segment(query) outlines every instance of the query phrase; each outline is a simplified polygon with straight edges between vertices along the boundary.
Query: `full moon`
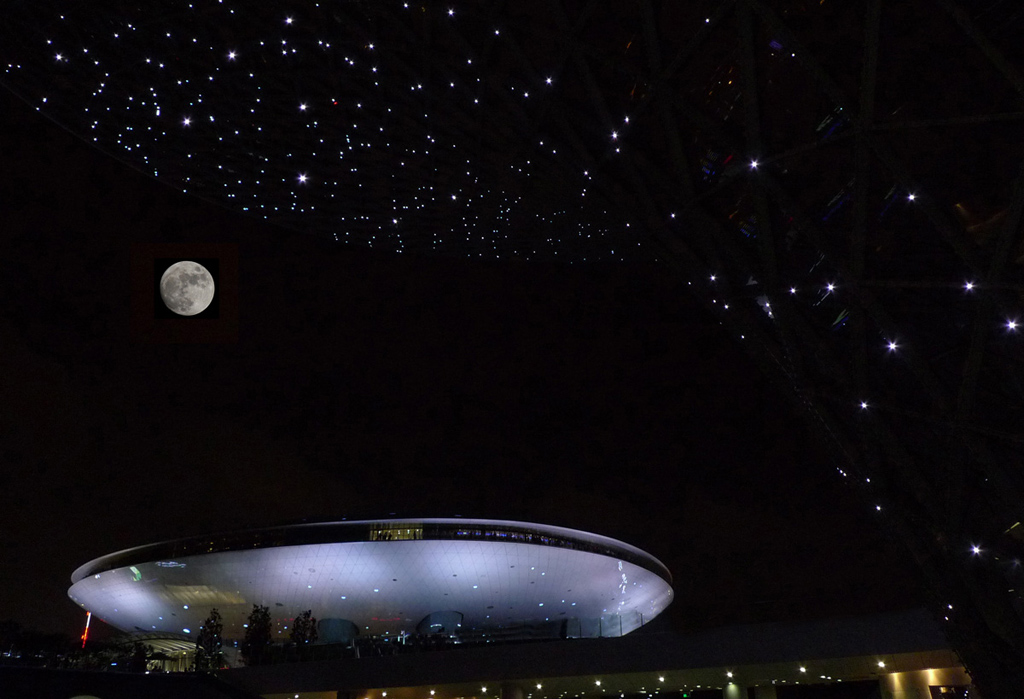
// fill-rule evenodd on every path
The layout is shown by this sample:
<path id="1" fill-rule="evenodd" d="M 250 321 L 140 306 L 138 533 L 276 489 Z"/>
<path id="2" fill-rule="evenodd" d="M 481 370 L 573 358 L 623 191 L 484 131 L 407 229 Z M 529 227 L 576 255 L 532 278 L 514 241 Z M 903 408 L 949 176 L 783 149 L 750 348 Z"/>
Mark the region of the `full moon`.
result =
<path id="1" fill-rule="evenodd" d="M 209 306 L 215 295 L 215 284 L 210 272 L 203 266 L 193 261 L 180 261 L 170 266 L 163 274 L 160 281 L 160 292 L 162 300 L 169 309 L 178 315 L 191 316 L 199 314 Z"/>

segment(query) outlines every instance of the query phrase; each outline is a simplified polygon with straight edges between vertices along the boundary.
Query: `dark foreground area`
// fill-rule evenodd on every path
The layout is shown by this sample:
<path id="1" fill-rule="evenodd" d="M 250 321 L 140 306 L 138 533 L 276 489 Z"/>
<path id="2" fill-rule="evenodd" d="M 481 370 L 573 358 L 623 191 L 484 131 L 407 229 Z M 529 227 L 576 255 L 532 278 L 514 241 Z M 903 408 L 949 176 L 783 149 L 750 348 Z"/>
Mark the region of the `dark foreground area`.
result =
<path id="1" fill-rule="evenodd" d="M 641 633 L 620 638 L 562 640 L 528 643 L 453 647 L 435 652 L 308 661 L 223 670 L 213 675 L 191 673 L 145 674 L 0 667 L 0 697 L 44 697 L 118 699 L 124 697 L 193 698 L 277 696 L 313 699 L 423 699 L 428 693 L 432 699 L 539 699 L 592 696 L 646 699 L 663 692 L 668 696 L 773 699 L 860 697 L 902 698 L 935 696 L 975 697 L 971 678 L 943 638 L 942 629 L 923 609 L 903 612 L 805 623 L 743 625 L 687 634 Z"/>
<path id="2" fill-rule="evenodd" d="M 91 697 L 105 699 L 251 699 L 256 696 L 232 686 L 213 676 L 190 673 L 160 674 L 135 674 L 19 667 L 0 667 L 0 699 L 36 698 L 41 699 L 69 699 L 73 697 Z"/>

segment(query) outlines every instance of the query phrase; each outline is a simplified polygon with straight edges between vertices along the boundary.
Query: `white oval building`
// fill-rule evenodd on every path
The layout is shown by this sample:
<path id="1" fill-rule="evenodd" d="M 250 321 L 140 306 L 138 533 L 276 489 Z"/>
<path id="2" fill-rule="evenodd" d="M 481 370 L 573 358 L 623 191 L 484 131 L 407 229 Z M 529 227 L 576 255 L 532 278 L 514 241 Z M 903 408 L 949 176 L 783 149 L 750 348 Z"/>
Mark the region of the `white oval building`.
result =
<path id="1" fill-rule="evenodd" d="M 672 601 L 671 575 L 660 561 L 636 547 L 607 537 L 566 528 L 512 521 L 464 519 L 398 519 L 293 525 L 165 542 L 119 551 L 88 562 L 73 572 L 70 599 L 107 623 L 126 632 L 194 634 L 214 607 L 223 617 L 225 639 L 242 639 L 246 620 L 254 604 L 268 606 L 277 633 L 287 637 L 290 621 L 307 609 L 319 620 L 320 642 L 345 642 L 356 636 L 392 636 L 405 633 L 441 633 L 466 640 L 494 638 L 619 636 L 633 631 L 662 612 Z"/>

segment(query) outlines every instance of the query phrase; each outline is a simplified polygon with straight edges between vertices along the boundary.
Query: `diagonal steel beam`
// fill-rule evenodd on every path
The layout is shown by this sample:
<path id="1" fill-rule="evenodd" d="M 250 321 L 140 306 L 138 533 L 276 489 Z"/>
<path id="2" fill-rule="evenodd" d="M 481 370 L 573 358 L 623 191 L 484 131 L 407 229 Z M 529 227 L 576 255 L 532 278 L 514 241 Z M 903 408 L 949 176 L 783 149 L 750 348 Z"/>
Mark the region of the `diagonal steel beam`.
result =
<path id="1" fill-rule="evenodd" d="M 950 459 L 948 463 L 958 465 L 950 468 L 947 498 L 950 503 L 950 515 L 956 525 L 961 522 L 965 473 L 963 469 L 967 462 L 976 457 L 967 446 L 971 444 L 968 427 L 974 408 L 979 376 L 985 355 L 985 350 L 992 333 L 996 304 L 991 292 L 980 298 L 975 309 L 969 345 L 957 394 L 951 434 L 951 446 L 961 452 L 962 457 Z M 991 290 L 1001 282 L 1013 242 L 1019 230 L 1024 204 L 1024 163 L 1015 180 L 1011 207 L 1002 230 L 992 250 L 990 263 L 984 277 L 984 288 Z M 1020 95 L 1024 95 L 1024 78 L 1014 65 L 1009 63 L 963 10 L 950 0 L 939 0 L 940 4 L 949 12 L 964 31 Z"/>
<path id="2" fill-rule="evenodd" d="M 855 163 L 854 221 L 850 243 L 850 265 L 852 278 L 858 285 L 864 276 L 865 254 L 865 244 L 867 233 L 870 159 L 868 146 L 864 133 L 873 123 L 878 57 L 879 28 L 881 12 L 881 0 L 867 0 L 867 16 L 865 20 L 862 75 L 860 89 L 860 121 L 856 129 Z M 851 352 L 854 362 L 855 383 L 863 396 L 867 391 L 867 347 L 864 311 L 863 306 L 857 305 L 851 310 Z"/>
<path id="3" fill-rule="evenodd" d="M 857 127 L 857 139 L 855 153 L 855 177 L 854 224 L 851 242 L 851 273 L 858 282 L 863 278 L 865 258 L 864 248 L 867 224 L 867 204 L 869 185 L 869 154 L 867 140 L 864 132 L 872 127 L 874 119 L 874 110 L 877 74 L 879 31 L 881 12 L 881 0 L 867 0 L 868 7 L 864 33 L 863 64 L 860 89 L 859 120 Z"/>
<path id="4" fill-rule="evenodd" d="M 846 277 L 851 275 L 848 265 L 843 260 L 842 254 L 834 245 L 830 243 L 811 218 L 805 215 L 801 208 L 786 190 L 772 177 L 766 173 L 764 180 L 774 197 L 786 211 L 791 212 L 798 224 L 818 250 L 826 254 L 835 266 L 840 275 Z M 931 370 L 913 347 L 907 347 L 904 352 L 908 364 L 917 379 L 943 413 L 951 400 L 947 393 L 945 383 Z M 863 287 L 853 289 L 858 299 L 881 330 L 895 337 L 897 329 L 896 323 L 869 291 Z"/>
<path id="5" fill-rule="evenodd" d="M 638 153 L 634 156 L 625 156 L 621 158 L 627 178 L 646 213 L 647 225 L 655 234 L 655 238 L 673 256 L 692 257 L 692 251 L 675 237 L 664 231 L 664 223 L 651 196 L 649 187 L 640 173 L 654 168 L 635 167 L 634 159 L 643 155 Z M 588 64 L 583 55 L 575 54 L 573 58 L 587 88 L 592 103 L 597 114 L 605 119 L 606 123 L 610 123 L 608 106 Z M 741 318 L 749 314 L 748 309 L 734 309 L 733 316 L 740 326 L 746 328 L 744 332 L 760 345 L 767 347 L 772 345 L 755 318 Z M 710 231 L 717 227 L 709 217 L 700 217 L 695 227 L 699 236 L 707 241 Z M 712 243 L 705 246 L 708 251 L 712 251 L 717 247 Z M 806 380 L 798 380 L 798 384 L 804 385 Z M 710 236 L 719 240 L 724 236 Z M 791 374 L 793 368 L 789 368 L 786 373 Z M 723 279 L 723 286 L 729 282 Z"/>
<path id="6" fill-rule="evenodd" d="M 670 63 L 666 65 L 661 63 L 660 51 L 652 8 L 649 0 L 643 0 L 640 6 L 645 37 L 654 49 L 654 53 L 648 57 L 652 70 L 652 76 L 650 88 L 632 111 L 632 116 L 637 119 L 641 118 L 666 89 L 671 91 L 670 79 L 677 74 L 681 67 L 701 49 L 711 36 L 714 29 L 727 17 L 739 0 L 725 0 L 720 3 L 708 20 L 699 30 L 693 33 L 682 47 L 678 50 Z M 568 19 L 565 15 L 561 0 L 556 5 L 556 19 L 563 27 L 567 26 Z M 587 14 L 596 3 L 592 0 L 585 10 Z M 585 45 L 583 53 L 592 48 Z M 594 53 L 594 59 L 603 57 Z M 690 101 L 684 97 L 686 103 Z"/>
<path id="7" fill-rule="evenodd" d="M 939 4 L 951 15 L 963 30 L 978 46 L 985 55 L 1020 95 L 1024 95 L 1024 76 L 1014 65 L 1010 63 L 980 29 L 975 26 L 966 12 L 950 0 L 938 0 Z"/>
<path id="8" fill-rule="evenodd" d="M 762 281 L 773 314 L 777 316 L 776 329 L 789 362 L 794 366 L 794 370 L 802 366 L 802 354 L 790 334 L 790 326 L 800 322 L 788 296 L 781 294 L 778 269 L 777 249 L 768 197 L 762 179 L 756 171 L 751 174 L 751 188 L 753 193 L 758 224 L 757 237 L 757 248 L 760 256 Z M 737 17 L 742 71 L 740 77 L 743 91 L 744 123 L 748 155 L 760 159 L 765 151 L 762 132 L 758 81 L 754 18 L 749 4 L 745 0 L 737 6 Z"/>
<path id="9" fill-rule="evenodd" d="M 928 371 L 926 365 L 911 352 L 907 352 L 907 359 L 915 369 L 915 374 L 939 404 L 946 404 L 948 399 L 940 381 Z M 699 110 L 695 110 L 691 104 L 682 112 L 686 117 L 697 120 L 695 125 L 699 128 L 710 128 L 718 137 L 733 142 L 736 150 L 743 150 L 737 142 L 707 119 L 703 118 Z M 890 328 L 892 333 L 894 324 L 877 303 L 871 302 L 869 297 L 867 305 L 880 326 Z M 830 251 L 830 256 L 840 267 L 840 271 L 844 276 L 852 278 L 852 274 L 841 261 L 843 257 L 835 251 Z M 756 277 L 763 278 L 767 272 L 764 268 L 755 273 L 755 269 L 749 262 L 745 264 Z M 824 236 L 815 235 L 815 244 L 822 250 L 831 250 L 823 244 Z M 686 208 L 689 213 L 699 210 L 695 200 L 691 200 Z M 787 209 L 793 211 L 799 210 L 787 196 Z M 727 254 L 735 259 L 735 255 L 743 255 L 742 251 L 735 249 Z M 728 241 L 730 236 L 718 236 L 718 244 Z M 767 215 L 761 214 L 761 218 L 768 222 Z M 754 129 L 758 127 L 757 119 L 754 118 Z M 756 102 L 756 94 L 754 101 L 748 97 L 748 102 Z M 779 302 L 784 304 L 786 299 L 782 298 Z M 799 353 L 794 353 L 793 357 L 800 357 Z M 766 173 L 766 181 L 771 179 Z M 778 190 L 777 185 L 772 188 Z M 793 321 L 799 323 L 799 319 Z"/>
<path id="10" fill-rule="evenodd" d="M 751 6 L 768 25 L 793 48 L 797 56 L 823 92 L 837 105 L 851 112 L 851 121 L 855 127 L 860 127 L 860 117 L 849 110 L 849 100 L 845 93 L 776 13 L 761 0 L 748 0 Z M 977 255 L 962 232 L 938 208 L 927 196 L 920 195 L 917 203 L 930 220 L 932 224 L 943 236 L 964 262 L 980 276 L 982 267 Z M 887 167 L 900 184 L 909 191 L 914 191 L 913 181 L 909 173 L 887 146 L 879 141 L 870 130 L 864 130 L 864 136 L 874 153 Z"/>
<path id="11" fill-rule="evenodd" d="M 992 330 L 992 318 L 995 314 L 996 307 L 991 295 L 986 294 L 978 303 L 974 316 L 970 343 L 962 379 L 956 401 L 955 422 L 958 429 L 962 429 L 969 420 L 977 389 L 977 381 L 984 355 L 984 349 Z M 991 263 L 983 282 L 984 289 L 992 289 L 1000 285 L 1015 239 L 1020 235 L 1022 219 L 1024 215 L 1024 164 L 1022 164 L 1015 181 L 1013 201 L 998 239 L 993 247 Z"/>

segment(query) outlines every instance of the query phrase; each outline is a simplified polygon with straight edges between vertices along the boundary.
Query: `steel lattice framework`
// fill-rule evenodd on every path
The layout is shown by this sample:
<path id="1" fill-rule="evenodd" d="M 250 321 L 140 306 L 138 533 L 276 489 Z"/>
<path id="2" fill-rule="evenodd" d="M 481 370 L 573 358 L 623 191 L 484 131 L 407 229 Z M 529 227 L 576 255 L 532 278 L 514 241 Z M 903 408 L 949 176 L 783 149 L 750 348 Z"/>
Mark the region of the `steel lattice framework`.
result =
<path id="1" fill-rule="evenodd" d="M 640 3 L 650 81 L 644 107 L 668 148 L 637 148 L 626 154 L 626 175 L 668 259 L 691 277 L 768 371 L 784 377 L 840 457 L 840 474 L 862 484 L 865 496 L 902 541 L 929 582 L 954 643 L 986 693 L 1009 696 L 1024 687 L 1024 641 L 1020 584 L 1024 368 L 1017 326 L 1022 300 L 1024 174 L 1020 46 L 990 39 L 990 29 L 1008 37 L 993 17 L 975 19 L 949 1 L 890 10 L 876 0 L 813 16 L 756 0 L 723 4 L 687 47 L 665 54 L 652 3 Z M 725 53 L 726 72 L 739 86 L 731 114 L 716 120 L 686 92 L 687 69 L 715 49 Z M 735 166 L 711 175 L 684 147 L 696 142 L 735 155 Z M 816 141 L 792 134 L 812 94 L 833 111 L 819 123 Z M 691 224 L 679 231 L 665 225 L 661 211 L 682 199 L 675 213 Z M 769 46 L 801 65 L 781 72 Z M 906 44 L 897 44 L 902 23 Z"/>
<path id="2" fill-rule="evenodd" d="M 930 583 L 954 643 L 986 693 L 1008 697 L 1024 687 L 1024 640 L 1020 586 L 1024 364 L 1016 327 L 1022 302 L 1024 174 L 1020 48 L 991 17 L 974 18 L 950 1 L 889 9 L 877 0 L 818 14 L 794 12 L 793 4 L 748 0 L 723 4 L 687 46 L 667 50 L 652 3 L 640 2 L 649 93 L 640 106 L 666 147 L 634 147 L 624 156 L 626 178 L 667 258 L 689 275 L 767 369 L 784 378 L 840 455 L 842 475 L 862 484 L 865 495 L 904 544 Z M 738 84 L 734 104 L 694 103 L 690 69 L 715 51 L 716 70 Z M 710 174 L 685 147 L 694 144 L 735 155 L 732 167 Z M 830 111 L 810 138 L 791 126 L 805 117 L 812 94 Z M 672 207 L 689 225 L 678 230 L 666 225 L 662 211 Z M 799 61 L 799 69 L 777 65 L 785 57 Z"/>
<path id="3" fill-rule="evenodd" d="M 165 3 L 159 17 L 118 2 L 101 12 L 94 3 L 71 22 L 46 1 L 14 6 L 4 53 L 4 83 L 64 125 L 139 168 L 210 199 L 340 240 L 406 252 L 581 260 L 658 256 L 677 270 L 769 375 L 789 388 L 832 449 L 839 469 L 891 529 L 929 582 L 954 644 L 987 696 L 1010 696 L 1024 687 L 1024 606 L 1021 595 L 1024 416 L 1024 47 L 1018 39 L 1023 12 L 1015 2 L 732 0 L 716 2 L 549 0 L 472 4 L 398 3 L 301 3 L 236 13 L 225 4 Z M 159 37 L 166 24 L 196 44 L 148 42 L 148 53 L 164 52 L 178 82 L 148 75 L 142 52 L 109 40 L 110 35 Z M 201 102 L 215 125 L 183 136 L 153 115 L 199 113 Z M 211 57 L 234 45 L 259 58 L 236 79 Z M 290 12 L 307 30 L 281 38 L 267 28 Z M 94 64 L 61 58 L 62 45 L 71 54 L 86 45 L 103 58 Z M 302 188 L 294 178 L 306 165 L 323 186 Z M 343 143 L 344 159 L 326 162 L 321 152 Z M 329 104 L 346 106 L 345 117 L 327 116 Z M 296 105 L 317 107 L 298 122 Z M 206 78 L 224 89 L 197 87 Z"/>

